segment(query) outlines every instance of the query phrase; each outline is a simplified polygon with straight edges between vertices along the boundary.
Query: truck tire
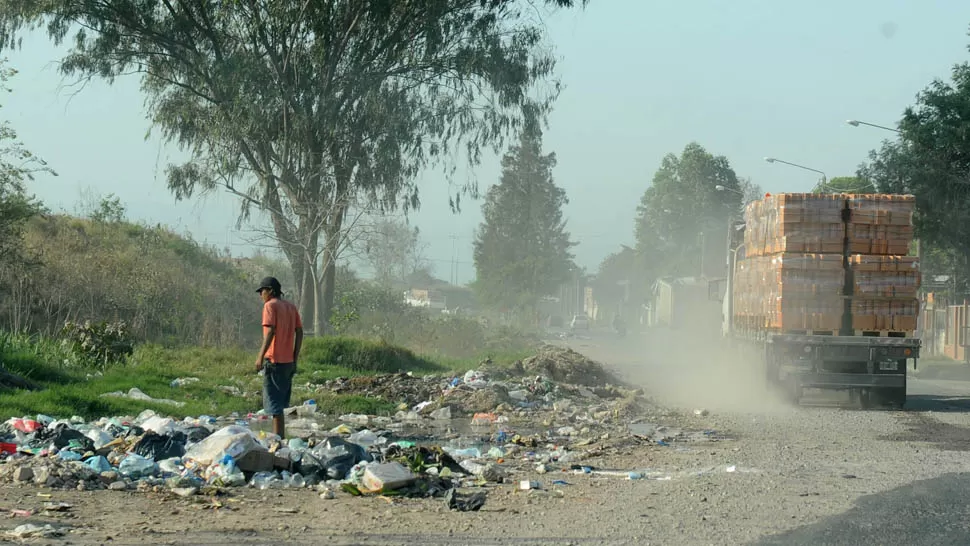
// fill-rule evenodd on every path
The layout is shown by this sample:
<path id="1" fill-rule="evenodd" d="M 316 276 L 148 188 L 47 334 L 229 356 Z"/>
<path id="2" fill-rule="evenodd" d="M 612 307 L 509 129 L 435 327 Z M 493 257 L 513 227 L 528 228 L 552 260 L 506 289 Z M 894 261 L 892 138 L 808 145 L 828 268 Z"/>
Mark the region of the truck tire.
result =
<path id="1" fill-rule="evenodd" d="M 884 388 L 874 392 L 877 396 L 879 404 L 885 407 L 888 407 L 901 409 L 904 407 L 906 400 L 906 386 L 902 387 Z"/>

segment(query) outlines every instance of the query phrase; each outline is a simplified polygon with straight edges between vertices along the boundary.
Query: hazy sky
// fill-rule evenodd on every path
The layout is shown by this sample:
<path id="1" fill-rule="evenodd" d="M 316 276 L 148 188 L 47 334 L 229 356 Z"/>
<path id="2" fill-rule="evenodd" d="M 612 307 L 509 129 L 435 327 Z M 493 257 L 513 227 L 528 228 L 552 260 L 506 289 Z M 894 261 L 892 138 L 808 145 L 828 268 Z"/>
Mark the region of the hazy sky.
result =
<path id="1" fill-rule="evenodd" d="M 739 176 L 749 177 L 768 191 L 808 191 L 818 179 L 815 174 L 762 161 L 766 155 L 820 169 L 830 176 L 851 175 L 870 149 L 891 134 L 876 129 L 846 126 L 849 117 L 889 126 L 934 77 L 948 78 L 951 65 L 968 59 L 970 2 L 955 0 L 869 0 L 800 2 L 771 0 L 682 0 L 676 3 L 641 0 L 593 0 L 586 10 L 560 13 L 547 22 L 560 59 L 559 69 L 565 88 L 551 118 L 544 145 L 560 158 L 554 177 L 571 198 L 566 213 L 577 246 L 577 262 L 594 272 L 604 256 L 632 242 L 634 209 L 663 157 L 695 139 L 713 153 L 727 156 Z M 225 193 L 178 205 L 164 187 L 163 168 L 178 152 L 144 136 L 149 128 L 136 78 L 121 79 L 111 87 L 95 81 L 72 98 L 54 63 L 61 55 L 42 34 L 26 38 L 22 51 L 9 53 L 10 65 L 19 70 L 3 110 L 29 148 L 47 160 L 61 176 L 40 178 L 31 189 L 52 208 L 73 211 L 84 190 L 120 196 L 132 219 L 163 223 L 221 247 L 231 240 L 235 252 L 247 251 L 239 234 L 231 234 L 239 204 Z M 480 202 L 465 201 L 461 215 L 452 215 L 447 204 L 449 190 L 443 177 L 431 172 L 422 177 L 422 209 L 411 218 L 425 235 L 438 277 L 449 279 L 452 257 L 457 254 L 461 282 L 472 279 L 471 246 L 474 230 L 480 220 Z M 463 176 L 476 176 L 482 190 L 499 179 L 497 156 Z"/>

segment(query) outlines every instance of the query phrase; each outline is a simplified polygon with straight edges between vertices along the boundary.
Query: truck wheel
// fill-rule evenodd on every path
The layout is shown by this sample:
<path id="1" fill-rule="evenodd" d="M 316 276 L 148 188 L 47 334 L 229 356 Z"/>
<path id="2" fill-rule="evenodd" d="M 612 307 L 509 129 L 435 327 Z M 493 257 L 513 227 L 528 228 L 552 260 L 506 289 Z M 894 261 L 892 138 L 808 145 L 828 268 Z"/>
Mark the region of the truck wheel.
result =
<path id="1" fill-rule="evenodd" d="M 882 388 L 877 394 L 881 405 L 889 407 L 901 409 L 904 407 L 906 400 L 906 387 Z"/>

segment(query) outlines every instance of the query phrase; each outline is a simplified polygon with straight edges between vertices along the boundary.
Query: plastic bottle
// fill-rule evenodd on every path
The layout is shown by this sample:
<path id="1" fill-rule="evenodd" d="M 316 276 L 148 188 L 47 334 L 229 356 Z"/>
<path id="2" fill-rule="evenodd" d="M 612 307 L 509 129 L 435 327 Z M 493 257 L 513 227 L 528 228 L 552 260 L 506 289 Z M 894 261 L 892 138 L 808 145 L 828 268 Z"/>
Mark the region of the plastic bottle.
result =
<path id="1" fill-rule="evenodd" d="M 369 447 L 372 446 L 378 442 L 378 435 L 370 430 L 366 429 L 352 434 L 347 438 L 349 442 L 358 444 L 365 447 Z"/>
<path id="2" fill-rule="evenodd" d="M 257 472 L 253 477 L 250 483 L 250 485 L 258 489 L 263 490 L 279 488 L 284 484 L 275 472 Z"/>
<path id="3" fill-rule="evenodd" d="M 298 473 L 287 476 L 285 476 L 283 480 L 286 487 L 293 488 L 302 488 L 306 486 L 306 482 L 302 475 Z"/>

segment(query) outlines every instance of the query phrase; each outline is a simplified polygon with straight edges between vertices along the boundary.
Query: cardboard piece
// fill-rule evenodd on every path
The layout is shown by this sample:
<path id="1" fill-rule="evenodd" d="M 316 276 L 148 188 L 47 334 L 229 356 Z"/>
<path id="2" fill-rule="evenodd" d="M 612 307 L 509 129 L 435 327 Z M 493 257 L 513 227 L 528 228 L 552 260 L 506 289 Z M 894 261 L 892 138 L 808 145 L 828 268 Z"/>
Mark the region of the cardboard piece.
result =
<path id="1" fill-rule="evenodd" d="M 394 462 L 378 464 L 368 465 L 365 470 L 362 481 L 363 486 L 368 490 L 373 491 L 388 491 L 398 489 L 413 484 L 417 477 L 408 469 L 399 463 Z"/>

